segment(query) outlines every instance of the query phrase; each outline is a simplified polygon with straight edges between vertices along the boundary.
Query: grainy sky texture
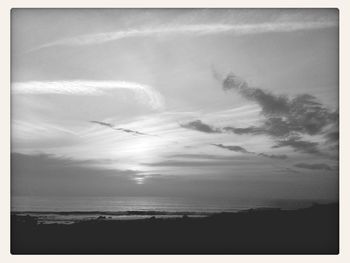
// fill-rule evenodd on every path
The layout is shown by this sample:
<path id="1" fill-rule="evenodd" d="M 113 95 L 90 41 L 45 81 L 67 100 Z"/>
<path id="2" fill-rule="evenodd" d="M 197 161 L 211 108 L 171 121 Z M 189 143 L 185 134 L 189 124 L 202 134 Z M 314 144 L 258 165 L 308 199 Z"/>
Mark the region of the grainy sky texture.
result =
<path id="1" fill-rule="evenodd" d="M 338 197 L 338 12 L 334 9 L 76 9 L 14 9 L 12 14 L 12 190 L 14 195 L 68 196 L 83 195 L 102 196 L 106 195 L 193 196 L 206 198 L 257 199 L 321 199 L 334 200 Z"/>

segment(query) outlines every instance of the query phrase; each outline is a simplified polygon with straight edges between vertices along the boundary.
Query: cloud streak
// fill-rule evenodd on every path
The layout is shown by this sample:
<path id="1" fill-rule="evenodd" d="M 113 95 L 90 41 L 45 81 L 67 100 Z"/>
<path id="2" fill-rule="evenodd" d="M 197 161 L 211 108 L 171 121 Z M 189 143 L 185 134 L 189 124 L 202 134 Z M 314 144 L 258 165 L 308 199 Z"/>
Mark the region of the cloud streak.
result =
<path id="1" fill-rule="evenodd" d="M 287 155 L 282 154 L 280 155 L 271 154 L 259 153 L 258 156 L 267 157 L 267 158 L 276 159 L 284 160 L 288 158 Z"/>
<path id="2" fill-rule="evenodd" d="M 287 147 L 286 146 L 293 148 L 294 151 L 303 153 L 316 154 L 321 154 L 320 150 L 318 148 L 318 143 L 316 142 L 312 142 L 301 140 L 298 138 L 288 138 L 290 139 L 282 140 L 278 141 L 277 144 L 272 147 L 273 148 Z"/>
<path id="3" fill-rule="evenodd" d="M 18 82 L 12 83 L 11 88 L 12 94 L 25 94 L 40 95 L 49 94 L 72 95 L 98 96 L 114 90 L 125 90 L 133 92 L 134 95 L 138 101 L 149 104 L 154 109 L 162 108 L 164 103 L 161 94 L 152 87 L 150 86 L 138 83 L 122 81 L 98 81 L 78 80 L 73 81 L 40 81 Z"/>
<path id="4" fill-rule="evenodd" d="M 266 132 L 262 129 L 257 127 L 239 128 L 227 127 L 221 128 L 217 128 L 211 125 L 205 123 L 200 120 L 197 120 L 183 124 L 180 124 L 181 127 L 188 129 L 194 130 L 205 133 L 219 133 L 232 132 L 238 134 L 247 134 L 245 133 L 254 134 L 263 134 Z M 289 157 L 286 155 L 278 155 L 262 153 L 258 153 L 249 151 L 240 146 L 227 146 L 220 144 L 211 144 L 211 145 L 228 150 L 237 152 L 254 154 L 258 156 L 274 159 L 278 159 L 283 160 Z M 294 142 L 294 148 L 300 151 L 302 150 L 301 147 L 304 146 L 302 142 Z M 284 146 L 292 146 L 292 141 L 289 145 L 285 142 L 281 142 L 273 147 L 276 148 Z M 308 151 L 311 151 L 310 145 L 309 147 Z M 318 149 L 315 145 L 315 151 Z M 303 150 L 306 151 L 306 149 Z"/>
<path id="5" fill-rule="evenodd" d="M 131 38 L 167 36 L 178 35 L 184 35 L 194 37 L 209 35 L 222 34 L 245 35 L 280 32 L 291 32 L 333 27 L 339 26 L 336 21 L 321 21 L 283 22 L 274 22 L 254 24 L 205 24 L 183 25 L 179 24 L 171 25 L 166 25 L 158 27 L 147 27 L 135 29 L 129 29 L 118 31 L 82 35 L 74 37 L 61 39 L 41 45 L 30 50 L 27 52 L 31 52 L 45 48 L 57 46 L 81 46 L 101 44 L 114 41 Z"/>
<path id="6" fill-rule="evenodd" d="M 226 132 L 232 133 L 240 135 L 247 134 L 256 135 L 261 134 L 265 134 L 266 132 L 266 130 L 260 127 L 252 126 L 243 128 L 228 127 L 224 127 L 222 130 Z"/>
<path id="7" fill-rule="evenodd" d="M 336 169 L 328 165 L 324 163 L 315 163 L 311 164 L 305 163 L 299 163 L 294 165 L 296 167 L 311 170 L 320 170 L 331 171 Z"/>
<path id="8" fill-rule="evenodd" d="M 89 122 L 93 123 L 110 128 L 117 131 L 121 131 L 127 133 L 129 133 L 135 135 L 142 135 L 151 136 L 155 136 L 157 135 L 153 135 L 145 133 L 144 133 L 134 130 L 122 128 L 116 128 L 113 124 L 99 121 L 91 121 Z"/>
<path id="9" fill-rule="evenodd" d="M 200 131 L 206 133 L 222 133 L 221 129 L 219 129 L 204 123 L 200 120 L 196 120 L 194 121 L 182 124 L 179 125 L 183 128 Z"/>
<path id="10" fill-rule="evenodd" d="M 229 133 L 233 133 L 241 135 L 242 134 L 265 134 L 266 132 L 263 128 L 251 126 L 251 127 L 244 128 L 226 127 L 221 128 L 210 125 L 200 120 L 196 120 L 186 123 L 180 124 L 180 127 L 187 129 L 195 130 L 198 131 L 206 133 L 225 133 L 225 132 Z"/>
<path id="11" fill-rule="evenodd" d="M 212 145 L 221 148 L 226 149 L 230 151 L 238 152 L 248 154 L 253 154 L 257 156 L 264 157 L 272 159 L 276 159 L 283 160 L 287 159 L 289 157 L 286 155 L 278 155 L 262 153 L 258 153 L 246 150 L 246 149 L 240 146 L 231 146 L 219 144 L 210 144 Z"/>
<path id="12" fill-rule="evenodd" d="M 240 146 L 231 146 L 220 144 L 211 144 L 214 146 L 225 149 L 236 152 L 245 153 L 254 153 L 249 151 L 248 151 L 244 148 Z"/>

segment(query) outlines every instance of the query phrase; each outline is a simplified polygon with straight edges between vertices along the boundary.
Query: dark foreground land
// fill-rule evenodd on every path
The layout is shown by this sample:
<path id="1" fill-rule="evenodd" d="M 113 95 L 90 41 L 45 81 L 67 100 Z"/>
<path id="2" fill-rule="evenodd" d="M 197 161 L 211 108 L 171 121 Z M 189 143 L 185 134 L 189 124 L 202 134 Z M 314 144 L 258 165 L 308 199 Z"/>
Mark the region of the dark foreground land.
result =
<path id="1" fill-rule="evenodd" d="M 11 227 L 11 253 L 16 254 L 338 254 L 339 242 L 339 204 L 329 204 L 327 205 L 317 205 L 304 209 L 286 211 L 277 209 L 273 210 L 252 210 L 236 213 L 222 213 L 203 218 L 194 218 L 160 219 L 154 218 L 139 220 L 112 221 L 108 220 L 94 220 L 81 222 L 69 225 L 57 224 L 37 224 L 35 218 L 23 218 L 12 214 Z"/>

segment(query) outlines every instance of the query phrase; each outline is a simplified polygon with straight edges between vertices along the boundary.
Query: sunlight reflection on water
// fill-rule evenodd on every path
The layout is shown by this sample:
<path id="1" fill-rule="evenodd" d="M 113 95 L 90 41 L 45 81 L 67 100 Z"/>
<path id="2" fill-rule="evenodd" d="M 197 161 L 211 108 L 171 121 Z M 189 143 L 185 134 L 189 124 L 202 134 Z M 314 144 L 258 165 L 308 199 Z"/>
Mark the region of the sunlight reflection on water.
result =
<path id="1" fill-rule="evenodd" d="M 128 211 L 132 210 L 143 211 L 167 211 L 171 212 L 176 211 L 204 211 L 208 212 L 227 211 L 235 211 L 247 208 L 258 207 L 264 203 L 258 204 L 249 203 L 245 204 L 237 202 L 221 200 L 197 200 L 181 198 L 151 197 L 49 197 L 13 197 L 11 205 L 12 211 Z"/>

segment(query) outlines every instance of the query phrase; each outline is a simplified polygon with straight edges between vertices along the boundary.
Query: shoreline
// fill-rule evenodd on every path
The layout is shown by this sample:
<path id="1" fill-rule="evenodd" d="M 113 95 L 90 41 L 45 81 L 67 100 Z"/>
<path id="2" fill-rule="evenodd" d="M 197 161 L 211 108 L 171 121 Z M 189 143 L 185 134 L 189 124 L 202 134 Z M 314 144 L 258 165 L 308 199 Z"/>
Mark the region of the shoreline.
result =
<path id="1" fill-rule="evenodd" d="M 161 218 L 166 219 L 186 217 L 196 218 L 203 217 L 208 217 L 223 214 L 229 215 L 232 214 L 263 211 L 293 211 L 310 208 L 316 206 L 331 205 L 336 203 L 323 204 L 315 203 L 312 205 L 301 208 L 289 208 L 291 209 L 276 207 L 258 207 L 246 209 L 232 209 L 213 212 L 191 211 L 175 211 L 153 210 L 136 210 L 114 211 L 11 211 L 11 216 L 15 216 L 21 218 L 30 216 L 40 224 L 71 224 L 94 220 L 114 221 L 123 220 L 142 220 L 152 218 Z"/>

